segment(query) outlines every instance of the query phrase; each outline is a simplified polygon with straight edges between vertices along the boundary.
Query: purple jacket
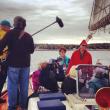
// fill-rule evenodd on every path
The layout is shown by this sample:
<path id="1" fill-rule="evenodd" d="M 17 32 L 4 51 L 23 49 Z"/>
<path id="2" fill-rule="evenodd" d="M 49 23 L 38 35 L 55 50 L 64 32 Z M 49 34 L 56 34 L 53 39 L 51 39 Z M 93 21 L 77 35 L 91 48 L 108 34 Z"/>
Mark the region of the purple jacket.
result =
<path id="1" fill-rule="evenodd" d="M 33 71 L 32 77 L 32 81 L 34 93 L 35 91 L 36 93 L 39 88 L 40 83 L 39 80 L 40 70 L 39 69 L 37 70 L 34 72 Z"/>

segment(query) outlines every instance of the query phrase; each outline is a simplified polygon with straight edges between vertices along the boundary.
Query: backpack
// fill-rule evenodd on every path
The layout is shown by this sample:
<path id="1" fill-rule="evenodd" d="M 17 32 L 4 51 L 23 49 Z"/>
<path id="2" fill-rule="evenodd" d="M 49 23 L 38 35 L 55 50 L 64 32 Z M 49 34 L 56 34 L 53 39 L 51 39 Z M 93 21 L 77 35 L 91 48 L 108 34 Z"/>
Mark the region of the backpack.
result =
<path id="1" fill-rule="evenodd" d="M 58 64 L 57 63 L 58 67 L 55 69 L 57 69 L 56 76 L 57 81 L 63 81 L 65 78 L 65 74 L 63 68 L 63 66 Z"/>
<path id="2" fill-rule="evenodd" d="M 50 63 L 51 66 L 50 67 L 52 71 L 54 71 L 55 76 L 57 81 L 63 81 L 65 77 L 64 68 L 63 70 L 63 65 L 60 65 L 59 61 L 60 61 L 58 58 L 57 60 L 53 60 L 51 64 Z"/>
<path id="3" fill-rule="evenodd" d="M 58 86 L 55 73 L 53 72 L 55 71 L 53 71 L 51 66 L 53 65 L 49 64 L 46 66 L 47 67 L 42 69 L 39 77 L 40 85 L 41 86 L 45 87 L 45 88 L 50 90 L 50 91 L 54 92 L 58 91 Z"/>

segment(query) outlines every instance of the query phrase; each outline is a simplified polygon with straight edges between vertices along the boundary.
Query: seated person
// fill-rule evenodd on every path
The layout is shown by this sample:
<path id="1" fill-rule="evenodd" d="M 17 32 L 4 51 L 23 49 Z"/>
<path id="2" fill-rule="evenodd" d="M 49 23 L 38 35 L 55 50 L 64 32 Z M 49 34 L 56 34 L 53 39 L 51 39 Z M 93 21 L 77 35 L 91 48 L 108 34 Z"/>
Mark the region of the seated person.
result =
<path id="1" fill-rule="evenodd" d="M 78 82 L 79 80 L 79 90 L 81 91 L 85 89 L 86 90 L 87 90 L 86 85 L 87 80 L 88 80 L 92 77 L 93 71 L 92 67 L 84 66 L 83 65 L 79 67 L 81 68 L 78 70 L 76 70 L 77 67 L 73 65 L 70 70 L 69 73 L 68 75 L 67 73 L 67 76 L 64 81 L 62 85 L 62 92 L 69 94 L 70 93 L 76 93 L 76 86 L 77 74 L 79 79 Z M 68 84 L 70 86 L 65 86 Z M 72 83 L 74 84 L 71 84 Z"/>
<path id="2" fill-rule="evenodd" d="M 66 56 L 66 48 L 65 47 L 61 47 L 59 50 L 59 55 L 60 55 L 57 59 L 57 63 L 58 61 L 59 65 L 62 65 L 64 71 L 66 72 L 69 62 L 70 59 L 68 59 L 70 58 Z"/>
<path id="3" fill-rule="evenodd" d="M 58 91 L 58 87 L 55 72 L 54 74 L 53 64 L 52 63 L 44 62 L 42 63 L 40 63 L 40 65 L 38 69 L 39 70 L 35 70 L 37 71 L 33 72 L 32 76 L 32 80 L 33 88 L 34 92 L 40 93 L 38 92 L 42 93 L 41 92 L 51 91 L 55 92 L 53 91 Z"/>
<path id="4" fill-rule="evenodd" d="M 61 47 L 59 50 L 59 54 L 60 56 L 56 59 L 50 59 L 50 61 L 49 61 L 51 65 L 51 68 L 54 72 L 56 76 L 57 81 L 63 81 L 65 77 L 67 66 L 68 68 L 69 60 L 70 60 L 69 57 L 68 57 L 64 54 L 66 54 L 66 48 L 65 47 Z"/>
<path id="5" fill-rule="evenodd" d="M 67 69 L 66 74 L 69 74 L 69 72 L 72 66 L 76 66 L 80 64 L 92 64 L 92 57 L 90 53 L 89 53 L 87 49 L 88 45 L 86 41 L 87 40 L 83 40 L 80 44 L 80 45 L 78 49 L 74 51 L 72 55 Z"/>
<path id="6" fill-rule="evenodd" d="M 40 63 L 37 70 L 33 72 L 32 77 L 32 83 L 34 92 L 38 92 L 40 84 L 39 79 L 40 74 L 41 70 L 47 66 L 47 62 L 44 62 Z"/>
<path id="7" fill-rule="evenodd" d="M 62 90 L 63 92 L 68 94 L 71 93 L 76 92 L 75 88 L 76 90 L 76 78 L 75 80 L 77 72 L 74 68 L 76 66 L 80 64 L 92 64 L 92 57 L 90 53 L 89 53 L 87 49 L 88 45 L 86 41 L 87 40 L 83 40 L 80 44 L 78 49 L 74 51 L 71 57 L 67 70 L 66 69 L 67 79 L 66 77 L 62 85 Z M 68 84 L 69 85 L 72 84 L 70 82 L 70 80 L 72 80 L 74 84 L 75 85 L 72 85 L 69 89 L 68 91 L 67 88 L 69 86 L 64 86 L 67 85 L 67 84 L 68 83 L 66 82 L 70 83 L 70 84 Z M 83 86 L 83 84 L 80 85 Z"/>
<path id="8" fill-rule="evenodd" d="M 108 80 L 106 72 L 106 70 L 100 67 L 96 67 L 94 72 L 96 73 L 94 75 L 88 83 L 90 90 L 91 94 L 94 93 L 96 93 L 98 89 L 100 89 L 102 87 L 107 87 L 108 85 Z"/>

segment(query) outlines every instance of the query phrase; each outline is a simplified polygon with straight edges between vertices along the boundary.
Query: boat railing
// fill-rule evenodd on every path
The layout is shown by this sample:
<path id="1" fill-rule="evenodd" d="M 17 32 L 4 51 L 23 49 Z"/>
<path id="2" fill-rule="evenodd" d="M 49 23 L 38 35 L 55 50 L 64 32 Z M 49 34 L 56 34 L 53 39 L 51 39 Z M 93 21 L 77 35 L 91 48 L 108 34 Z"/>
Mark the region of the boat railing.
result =
<path id="1" fill-rule="evenodd" d="M 103 87 L 109 87 L 110 85 L 110 70 L 108 66 L 100 65 L 83 64 L 82 64 L 80 66 L 79 64 L 76 68 L 77 72 L 76 77 L 76 82 L 77 88 L 76 86 L 77 93 L 80 97 L 85 98 L 94 98 L 95 96 L 95 92 L 96 94 L 97 90 Z"/>

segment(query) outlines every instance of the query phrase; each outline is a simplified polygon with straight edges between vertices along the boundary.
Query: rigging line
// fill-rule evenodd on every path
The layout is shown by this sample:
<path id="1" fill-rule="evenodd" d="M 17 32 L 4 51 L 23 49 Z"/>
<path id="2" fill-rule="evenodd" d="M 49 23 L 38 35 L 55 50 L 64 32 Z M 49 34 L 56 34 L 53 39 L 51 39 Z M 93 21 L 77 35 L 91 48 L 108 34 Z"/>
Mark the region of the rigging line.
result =
<path id="1" fill-rule="evenodd" d="M 106 14 L 109 14 L 107 12 L 107 8 L 104 9 Z M 106 3 L 106 1 L 104 4 L 104 8 Z M 104 1 L 105 1 L 106 0 L 104 0 Z"/>
<path id="2" fill-rule="evenodd" d="M 109 15 L 110 13 L 110 5 L 109 7 Z"/>
<path id="3" fill-rule="evenodd" d="M 101 16 L 103 19 L 105 12 L 107 15 L 106 9 L 106 7 L 103 11 L 102 9 L 102 16 Z M 105 2 L 104 1 L 106 0 L 102 0 L 102 7 L 105 7 Z M 105 32 L 106 30 L 106 26 L 102 27 L 103 31 Z M 100 15 L 101 15 L 101 14 L 100 13 Z M 106 21 L 105 20 L 105 22 L 106 22 Z"/>
<path id="4" fill-rule="evenodd" d="M 103 28 L 100 28 L 100 31 L 103 31 L 107 32 L 110 34 L 110 32 L 108 32 L 110 30 L 110 27 L 107 27 L 103 30 Z"/>
<path id="5" fill-rule="evenodd" d="M 103 15 L 104 13 L 104 11 L 107 15 L 108 14 L 106 8 L 103 10 Z M 106 0 L 103 0 L 103 5 L 105 7 L 106 2 L 104 2 Z M 104 17 L 105 16 L 103 16 L 103 17 Z"/>
<path id="6" fill-rule="evenodd" d="M 105 9 L 105 13 L 108 14 L 107 11 L 107 9 Z"/>
<path id="7" fill-rule="evenodd" d="M 110 7 L 110 4 L 106 6 L 107 7 L 102 8 L 102 10 L 97 11 L 99 12 L 93 13 L 96 15 L 103 10 L 108 7 Z"/>
<path id="8" fill-rule="evenodd" d="M 96 0 L 95 1 L 96 12 L 97 14 L 98 8 L 100 12 L 102 10 L 102 6 L 101 3 L 102 5 L 102 0 L 100 0 L 101 2 L 99 4 L 99 0 L 96 2 Z M 94 10 L 94 14 L 95 16 L 95 12 Z M 100 5 L 101 5 L 101 6 L 100 7 Z"/>
<path id="9" fill-rule="evenodd" d="M 103 9 L 100 7 L 100 6 L 95 4 L 95 6 L 101 10 Z"/>
<path id="10" fill-rule="evenodd" d="M 89 27 L 88 27 L 90 31 L 91 26 L 90 25 L 91 25 L 91 21 L 93 14 L 95 2 L 95 0 L 94 0 L 91 13 L 89 22 Z"/>
<path id="11" fill-rule="evenodd" d="M 102 12 L 102 17 L 101 14 L 99 14 L 98 18 L 98 22 L 100 19 L 100 15 L 102 18 L 103 16 L 103 12 L 104 12 L 101 7 Z M 105 1 L 101 0 L 101 6 L 102 8 L 104 4 L 104 2 Z"/>
<path id="12" fill-rule="evenodd" d="M 99 17 L 101 16 L 103 19 L 104 15 L 104 10 L 106 9 L 102 10 L 102 15 L 100 12 Z M 102 0 L 102 2 L 101 7 L 105 6 L 104 1 L 106 0 Z M 99 18 L 98 20 L 100 20 Z M 102 28 L 104 28 L 103 26 Z M 104 31 L 105 33 L 105 30 Z"/>

